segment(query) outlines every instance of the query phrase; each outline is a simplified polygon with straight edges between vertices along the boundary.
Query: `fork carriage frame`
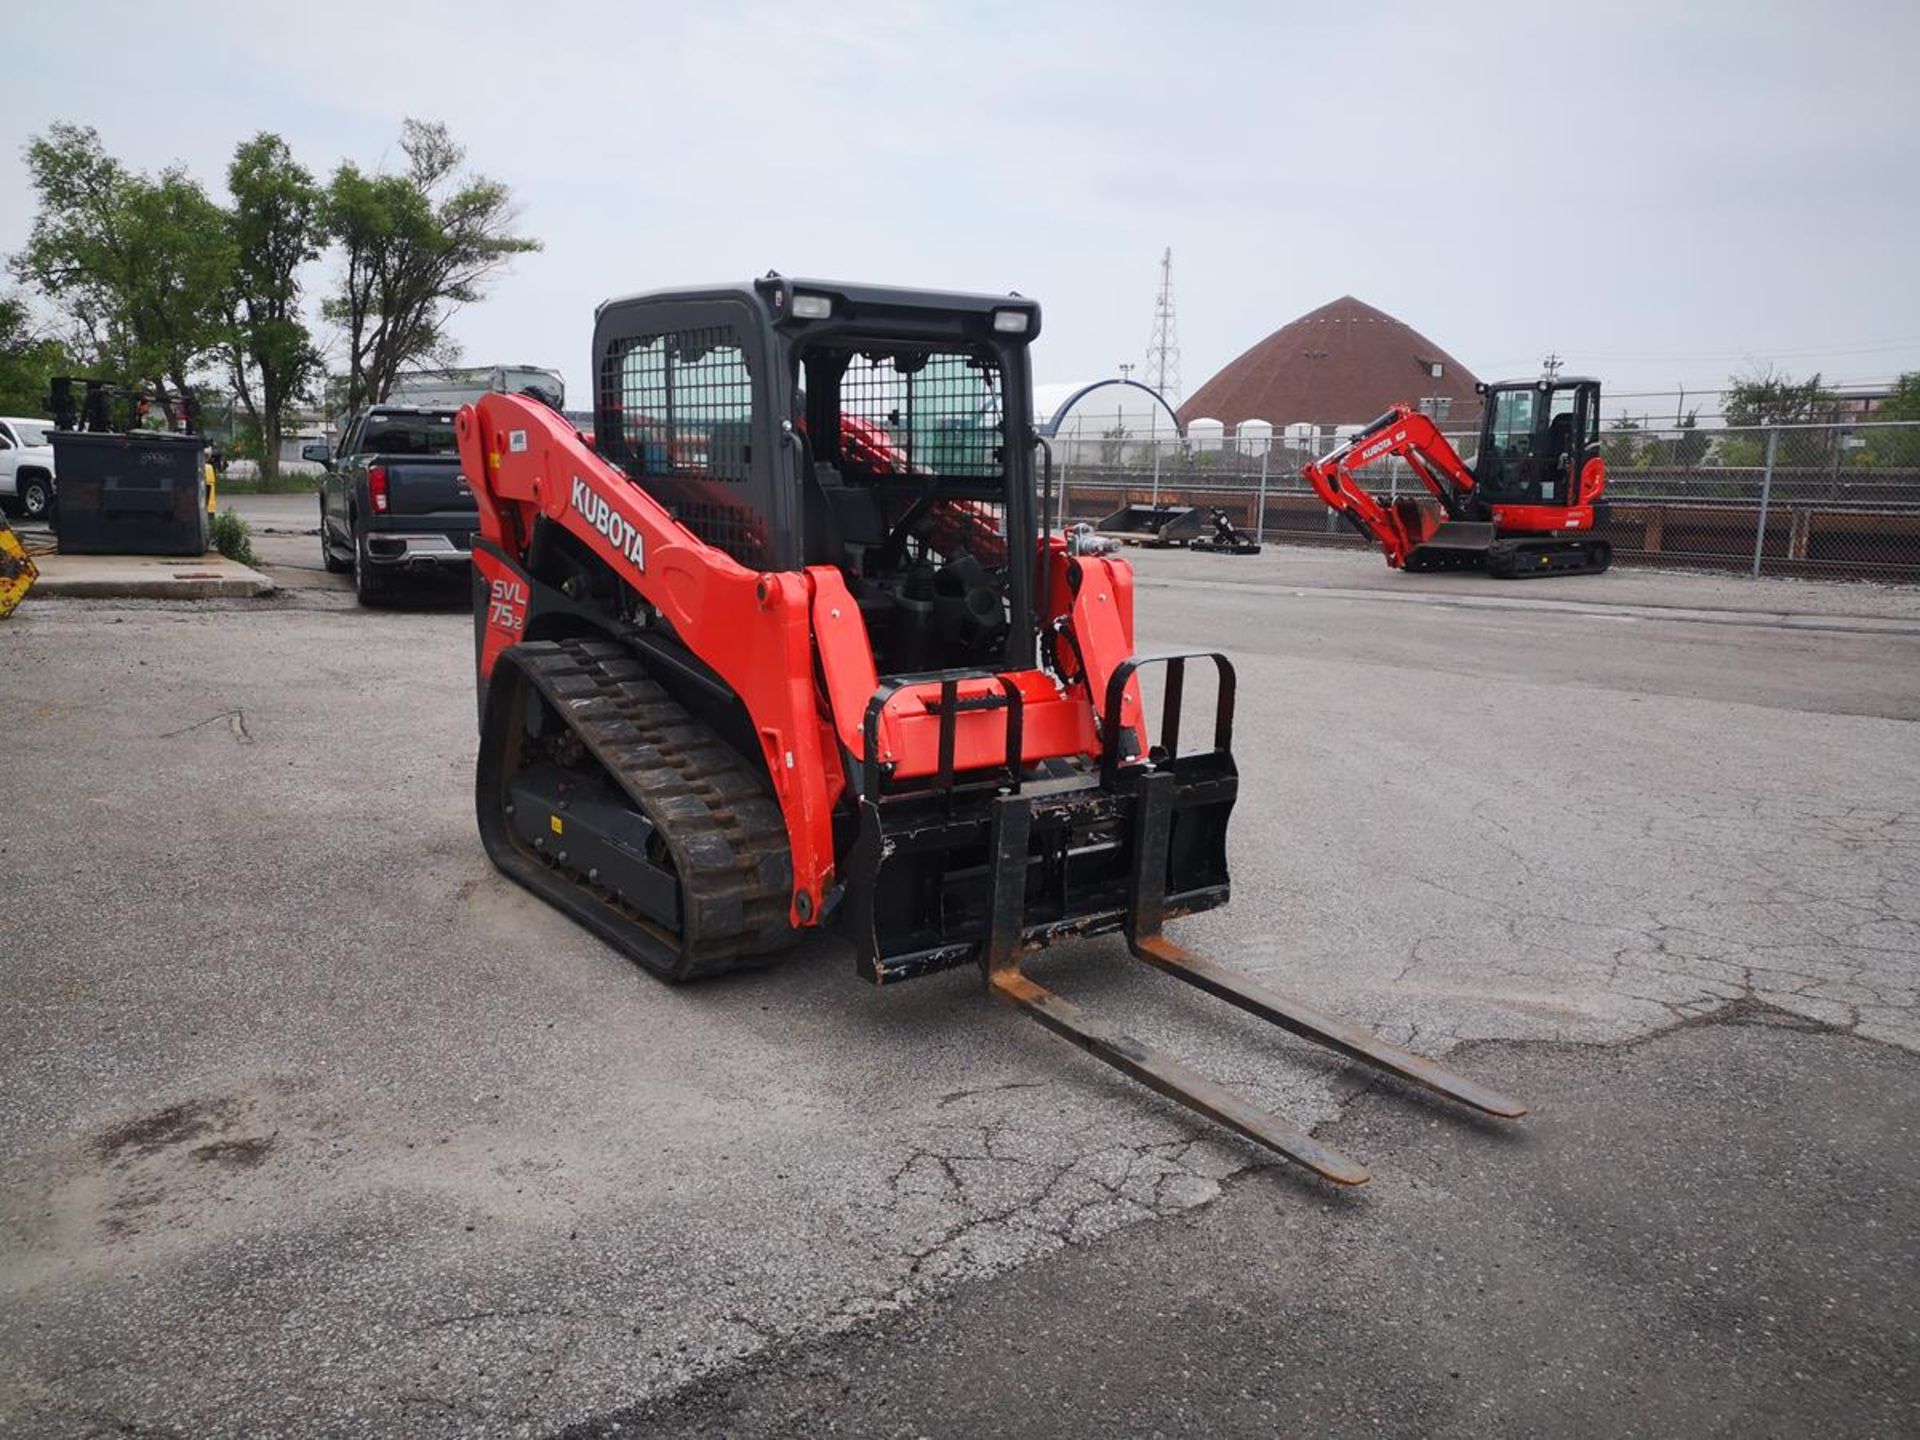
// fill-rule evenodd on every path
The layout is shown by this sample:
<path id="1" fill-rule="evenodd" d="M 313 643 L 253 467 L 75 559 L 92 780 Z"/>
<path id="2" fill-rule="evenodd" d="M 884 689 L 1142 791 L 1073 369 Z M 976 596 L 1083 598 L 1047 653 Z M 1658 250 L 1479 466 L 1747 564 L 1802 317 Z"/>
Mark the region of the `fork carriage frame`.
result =
<path id="1" fill-rule="evenodd" d="M 1100 756 L 1094 762 L 1022 764 L 1025 700 L 1014 676 L 964 670 L 891 677 L 876 690 L 864 713 L 858 834 L 851 857 L 848 904 L 860 975 L 885 985 L 1064 938 L 1118 931 L 1130 921 L 1143 856 L 1154 876 L 1155 910 L 1164 915 L 1190 914 L 1226 903 L 1229 893 L 1224 836 L 1238 785 L 1230 752 L 1235 673 L 1225 655 L 1192 653 L 1127 657 L 1113 668 L 1106 689 Z M 926 708 L 939 719 L 935 773 L 894 789 L 878 743 L 881 718 L 897 695 L 922 696 L 938 685 Z M 1194 755 L 1177 755 L 1185 665 L 1195 657 L 1212 661 L 1220 676 L 1213 749 Z M 1003 760 L 985 771 L 955 772 L 956 730 L 961 714 L 1005 711 Z M 1121 719 L 1142 667 L 1164 664 L 1169 672 L 1157 747 L 1148 757 L 1138 756 L 1138 730 Z M 1148 775 L 1171 784 L 1144 845 L 1137 820 Z"/>

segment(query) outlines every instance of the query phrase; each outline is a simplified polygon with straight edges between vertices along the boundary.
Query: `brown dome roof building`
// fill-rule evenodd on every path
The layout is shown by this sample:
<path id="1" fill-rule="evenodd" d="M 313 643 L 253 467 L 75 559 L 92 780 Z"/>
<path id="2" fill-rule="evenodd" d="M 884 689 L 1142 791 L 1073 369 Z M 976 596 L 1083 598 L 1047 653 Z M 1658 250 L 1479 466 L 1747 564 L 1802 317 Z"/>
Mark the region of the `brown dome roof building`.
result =
<path id="1" fill-rule="evenodd" d="M 1191 395 L 1177 411 L 1183 426 L 1203 417 L 1221 421 L 1230 429 L 1249 419 L 1283 425 L 1306 422 L 1327 426 L 1365 423 L 1399 402 L 1417 405 L 1431 399 L 1436 420 L 1448 428 L 1477 424 L 1479 408 L 1475 376 L 1445 351 L 1401 321 L 1348 295 L 1284 325 L 1227 365 Z"/>

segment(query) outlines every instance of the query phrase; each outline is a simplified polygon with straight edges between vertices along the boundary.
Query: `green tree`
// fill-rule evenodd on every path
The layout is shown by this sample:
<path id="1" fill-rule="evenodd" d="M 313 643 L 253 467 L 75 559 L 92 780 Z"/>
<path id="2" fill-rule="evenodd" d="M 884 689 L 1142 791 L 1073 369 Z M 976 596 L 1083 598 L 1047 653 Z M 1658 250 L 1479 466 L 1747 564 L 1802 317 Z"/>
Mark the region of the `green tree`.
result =
<path id="1" fill-rule="evenodd" d="M 1697 408 L 1678 420 L 1673 428 L 1678 433 L 1669 438 L 1664 437 L 1647 439 L 1638 456 L 1637 463 L 1643 469 L 1666 468 L 1695 468 L 1701 463 L 1710 448 L 1712 437 L 1698 428 Z"/>
<path id="2" fill-rule="evenodd" d="M 1763 431 L 1773 426 L 1818 426 L 1835 420 L 1837 412 L 1835 397 L 1824 387 L 1818 372 L 1803 382 L 1769 370 L 1744 377 L 1730 377 L 1722 409 L 1730 434 L 1719 441 L 1718 458 L 1723 465 L 1754 467 L 1764 464 L 1766 441 Z M 1830 430 L 1790 431 L 1779 439 L 1778 463 L 1805 466 L 1823 464 L 1831 457 L 1837 436 Z"/>
<path id="3" fill-rule="evenodd" d="M 163 404 L 191 393 L 190 374 L 217 350 L 223 333 L 233 254 L 225 214 L 183 170 L 170 168 L 153 177 L 132 173 L 104 151 L 97 132 L 90 128 L 57 123 L 27 144 L 27 167 L 39 204 L 25 249 L 12 259 L 14 273 L 60 305 L 75 323 L 109 378 L 153 386 Z"/>
<path id="4" fill-rule="evenodd" d="M 1920 467 L 1920 424 L 1912 428 L 1866 428 L 1858 433 L 1864 442 L 1863 461 L 1877 467 Z M 1907 372 L 1899 377 L 1888 397 L 1877 405 L 1867 418 L 1871 422 L 1920 422 L 1920 372 Z"/>
<path id="5" fill-rule="evenodd" d="M 1602 436 L 1602 453 L 1608 472 L 1619 472 L 1635 467 L 1640 461 L 1643 451 L 1643 437 L 1640 424 L 1629 416 L 1623 415 L 1618 417 Z"/>
<path id="6" fill-rule="evenodd" d="M 309 391 L 324 365 L 302 316 L 300 271 L 321 253 L 323 193 L 280 136 L 263 132 L 238 146 L 226 178 L 234 203 L 229 219 L 235 259 L 228 293 L 225 356 L 233 388 L 251 431 L 258 436 L 261 474 L 269 482 L 277 478 L 281 437 L 287 409 Z"/>
<path id="7" fill-rule="evenodd" d="M 0 413 L 27 416 L 45 416 L 48 412 L 51 379 L 72 369 L 72 358 L 64 343 L 48 335 L 36 325 L 29 307 L 19 296 L 0 296 Z"/>
<path id="8" fill-rule="evenodd" d="M 1835 397 L 1822 384 L 1821 376 L 1817 372 L 1807 380 L 1795 383 L 1790 376 L 1768 372 L 1742 377 L 1730 377 L 1724 403 L 1724 418 L 1729 428 L 1763 428 L 1775 425 L 1821 423 L 1832 420 L 1835 413 Z"/>
<path id="9" fill-rule="evenodd" d="M 487 284 L 517 255 L 541 248 L 538 240 L 513 233 L 517 215 L 509 188 L 500 182 L 461 171 L 465 155 L 443 125 L 407 119 L 400 143 L 407 162 L 403 175 L 366 174 L 349 162 L 338 167 L 327 190 L 326 226 L 342 251 L 344 268 L 337 291 L 325 301 L 324 312 L 345 334 L 348 368 L 345 402 L 350 410 L 383 396 L 403 367 L 454 358 L 444 326 L 456 309 L 481 297 Z"/>
<path id="10" fill-rule="evenodd" d="M 1697 406 L 1680 421 L 1678 428 L 1682 433 L 1670 443 L 1672 463 L 1690 469 L 1698 467 L 1706 456 L 1711 444 L 1711 436 L 1698 428 L 1698 411 Z"/>
<path id="11" fill-rule="evenodd" d="M 1887 398 L 1876 405 L 1870 416 L 1871 420 L 1920 422 L 1920 372 L 1906 372 L 1899 377 Z"/>

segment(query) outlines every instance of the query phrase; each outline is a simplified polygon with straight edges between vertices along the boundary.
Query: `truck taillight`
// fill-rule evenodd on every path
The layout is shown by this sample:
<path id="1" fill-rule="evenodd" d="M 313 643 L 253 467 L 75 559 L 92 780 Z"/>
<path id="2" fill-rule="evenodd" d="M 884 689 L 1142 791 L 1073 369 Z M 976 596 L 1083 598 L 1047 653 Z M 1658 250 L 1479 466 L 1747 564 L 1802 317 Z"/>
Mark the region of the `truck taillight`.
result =
<path id="1" fill-rule="evenodd" d="M 373 465 L 368 468 L 368 484 L 370 501 L 376 514 L 384 514 L 388 512 L 390 503 L 388 485 L 388 473 L 386 467 L 381 465 Z"/>

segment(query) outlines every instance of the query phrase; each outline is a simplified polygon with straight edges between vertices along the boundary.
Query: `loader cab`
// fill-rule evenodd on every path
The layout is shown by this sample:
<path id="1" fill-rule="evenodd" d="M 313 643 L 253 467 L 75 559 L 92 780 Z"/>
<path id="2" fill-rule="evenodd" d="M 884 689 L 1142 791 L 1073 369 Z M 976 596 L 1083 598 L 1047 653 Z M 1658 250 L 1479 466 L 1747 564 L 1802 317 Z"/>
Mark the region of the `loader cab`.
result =
<path id="1" fill-rule="evenodd" d="M 772 274 L 746 287 L 637 296 L 602 306 L 595 336 L 595 446 L 706 541 L 753 569 L 777 571 L 829 565 L 840 570 L 859 605 L 881 675 L 970 666 L 1025 670 L 1034 664 L 1034 557 L 1037 538 L 1028 348 L 1040 329 L 1039 306 L 1018 296 L 982 296 L 792 279 Z"/>
<path id="2" fill-rule="evenodd" d="M 1578 480 L 1588 460 L 1599 453 L 1600 381 L 1591 378 L 1568 378 L 1503 382 L 1477 387 L 1483 398 L 1481 430 L 1473 470 L 1476 484 L 1475 495 L 1484 504 L 1568 507 L 1577 503 Z"/>

